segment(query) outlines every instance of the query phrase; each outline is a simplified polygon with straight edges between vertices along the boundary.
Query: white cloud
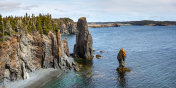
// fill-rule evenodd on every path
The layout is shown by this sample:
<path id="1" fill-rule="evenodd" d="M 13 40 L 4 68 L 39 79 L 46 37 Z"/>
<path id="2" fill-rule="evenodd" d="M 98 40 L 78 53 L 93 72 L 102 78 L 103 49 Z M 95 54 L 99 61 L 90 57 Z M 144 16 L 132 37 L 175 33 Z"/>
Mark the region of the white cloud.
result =
<path id="1" fill-rule="evenodd" d="M 10 2 L 0 1 L 0 11 L 6 11 L 10 10 L 19 9 L 21 4 L 19 3 L 14 2 Z"/>
<path id="2" fill-rule="evenodd" d="M 115 21 L 134 20 L 142 20 L 147 19 L 152 20 L 166 20 L 164 19 L 172 20 L 176 20 L 176 16 L 173 14 L 176 14 L 176 0 L 29 0 L 31 1 L 23 0 L 19 0 L 15 2 L 14 0 L 6 0 L 6 3 L 0 3 L 0 11 L 8 11 L 8 9 L 13 9 L 14 13 L 10 12 L 4 12 L 6 16 L 7 15 L 14 15 L 12 14 L 19 15 L 23 15 L 27 12 L 36 14 L 41 13 L 51 13 L 53 17 L 57 18 L 62 17 L 69 17 L 77 21 L 77 18 L 83 16 L 87 17 L 87 20 L 92 21 Z"/>
<path id="3" fill-rule="evenodd" d="M 21 7 L 25 10 L 31 10 L 31 9 L 39 6 L 35 5 L 28 5 L 30 6 Z"/>

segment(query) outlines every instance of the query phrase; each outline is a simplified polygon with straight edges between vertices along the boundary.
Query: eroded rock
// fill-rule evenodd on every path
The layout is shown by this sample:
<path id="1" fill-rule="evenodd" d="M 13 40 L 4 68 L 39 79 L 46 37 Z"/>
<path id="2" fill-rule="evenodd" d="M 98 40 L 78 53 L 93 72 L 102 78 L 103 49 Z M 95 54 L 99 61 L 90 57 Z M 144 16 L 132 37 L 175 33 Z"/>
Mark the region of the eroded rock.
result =
<path id="1" fill-rule="evenodd" d="M 119 63 L 119 68 L 118 66 L 117 70 L 120 74 L 124 74 L 126 72 L 131 72 L 129 71 L 131 70 L 126 67 L 125 66 L 126 53 L 125 52 L 123 48 L 119 51 L 117 58 Z"/>
<path id="2" fill-rule="evenodd" d="M 99 59 L 102 57 L 102 56 L 98 54 L 97 56 L 96 54 L 96 58 Z"/>
<path id="3" fill-rule="evenodd" d="M 125 67 L 125 63 L 126 55 L 125 50 L 124 52 L 123 47 L 119 52 L 117 58 L 119 63 L 119 67 Z"/>
<path id="4" fill-rule="evenodd" d="M 72 20 L 68 18 L 62 18 L 60 19 L 61 23 L 61 27 L 60 30 L 61 28 L 60 32 L 63 34 L 75 34 L 77 31 L 76 27 L 76 23 Z"/>
<path id="5" fill-rule="evenodd" d="M 68 45 L 68 41 L 66 37 L 62 42 L 63 42 L 64 51 L 68 57 L 69 55 L 70 57 Z"/>
<path id="6" fill-rule="evenodd" d="M 91 34 L 89 32 L 87 22 L 85 17 L 81 17 L 81 19 L 80 17 L 77 23 L 77 29 L 78 33 L 76 35 L 76 44 L 74 46 L 74 56 L 77 57 L 87 59 L 92 59 L 93 57 L 93 48 L 92 46 L 93 42 Z"/>
<path id="7" fill-rule="evenodd" d="M 68 56 L 67 56 L 66 52 L 69 53 L 69 51 L 65 51 L 64 46 L 66 47 L 62 42 L 60 33 L 59 31 L 55 33 L 51 32 L 49 32 L 48 35 L 41 35 L 40 33 L 36 32 L 30 34 L 24 33 L 19 34 L 12 36 L 12 38 L 11 39 L 6 41 L 1 44 L 2 47 L 0 49 L 0 81 L 1 83 L 4 79 L 5 78 L 11 80 L 9 81 L 13 81 L 23 79 L 28 79 L 29 77 L 29 73 L 39 69 L 42 68 L 55 68 L 68 69 L 72 68 L 72 62 Z M 66 42 L 67 40 L 63 41 Z"/>

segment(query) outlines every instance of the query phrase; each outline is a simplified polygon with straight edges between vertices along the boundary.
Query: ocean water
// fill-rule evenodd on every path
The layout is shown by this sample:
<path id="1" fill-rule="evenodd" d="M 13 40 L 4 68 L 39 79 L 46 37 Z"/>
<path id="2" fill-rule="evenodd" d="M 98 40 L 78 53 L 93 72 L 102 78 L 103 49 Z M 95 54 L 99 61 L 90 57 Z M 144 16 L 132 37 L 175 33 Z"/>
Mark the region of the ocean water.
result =
<path id="1" fill-rule="evenodd" d="M 122 26 L 120 27 L 96 28 L 89 28 L 90 33 L 92 34 L 93 40 L 94 56 L 99 54 L 103 57 L 100 59 L 96 59 L 96 56 L 92 61 L 82 64 L 81 71 L 77 72 L 72 70 L 58 77 L 52 78 L 54 79 L 42 87 L 45 88 L 175 88 L 176 86 L 176 26 Z M 117 66 L 118 68 L 117 54 L 122 47 L 125 50 L 127 55 L 126 62 L 126 66 L 131 69 L 131 72 L 127 72 L 123 75 L 118 73 L 116 70 Z M 65 35 L 61 37 L 63 38 L 68 37 L 70 53 L 73 53 L 73 47 L 75 43 L 75 35 Z M 100 53 L 101 50 L 104 53 Z"/>

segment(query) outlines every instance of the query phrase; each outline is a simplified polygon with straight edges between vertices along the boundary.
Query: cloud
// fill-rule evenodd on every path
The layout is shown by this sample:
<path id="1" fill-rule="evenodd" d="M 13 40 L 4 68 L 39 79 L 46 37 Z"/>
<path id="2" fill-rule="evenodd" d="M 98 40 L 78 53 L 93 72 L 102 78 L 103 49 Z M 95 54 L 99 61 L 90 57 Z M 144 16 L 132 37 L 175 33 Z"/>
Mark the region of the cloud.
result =
<path id="1" fill-rule="evenodd" d="M 3 15 L 23 15 L 27 12 L 36 14 L 41 13 L 45 14 L 46 13 L 51 13 L 54 18 L 65 17 L 69 17 L 77 21 L 78 18 L 83 16 L 87 17 L 88 22 L 89 21 L 119 21 L 140 20 L 148 20 L 146 19 L 153 20 L 176 20 L 176 15 L 175 17 L 176 11 L 175 12 L 176 6 L 176 0 L 30 0 L 30 2 L 27 0 L 19 0 L 15 2 L 13 1 L 15 0 L 5 0 L 4 3 L 0 2 L 0 12 L 5 11 L 2 13 L 7 13 Z M 10 11 L 8 13 L 4 12 L 6 11 Z"/>
<path id="2" fill-rule="evenodd" d="M 57 8 L 56 8 L 53 10 L 61 12 L 66 12 L 64 10 Z"/>
<path id="3" fill-rule="evenodd" d="M 0 1 L 0 11 L 9 11 L 10 10 L 19 9 L 21 4 L 19 3 L 14 2 L 10 2 Z"/>
<path id="4" fill-rule="evenodd" d="M 27 6 L 21 7 L 22 9 L 27 10 L 31 10 L 31 9 L 39 6 L 36 5 L 31 5 Z"/>
<path id="5" fill-rule="evenodd" d="M 12 11 L 21 10 L 31 10 L 31 9 L 39 6 L 35 5 L 22 5 L 21 3 L 15 2 L 5 1 L 1 1 L 0 4 L 0 11 L 7 12 L 11 11 L 12 13 Z"/>

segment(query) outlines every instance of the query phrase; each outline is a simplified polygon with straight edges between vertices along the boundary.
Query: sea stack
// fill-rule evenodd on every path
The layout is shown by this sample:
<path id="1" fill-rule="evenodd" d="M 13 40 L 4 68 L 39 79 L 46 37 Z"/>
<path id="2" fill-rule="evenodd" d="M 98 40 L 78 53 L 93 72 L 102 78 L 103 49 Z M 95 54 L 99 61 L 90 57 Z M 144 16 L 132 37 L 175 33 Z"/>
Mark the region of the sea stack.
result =
<path id="1" fill-rule="evenodd" d="M 119 64 L 119 68 L 118 66 L 117 70 L 119 73 L 123 73 L 127 71 L 127 72 L 131 71 L 129 69 L 125 67 L 125 63 L 126 55 L 125 50 L 122 48 L 119 52 L 117 57 Z"/>
<path id="2" fill-rule="evenodd" d="M 85 17 L 82 17 L 78 19 L 77 26 L 77 30 L 78 32 L 76 34 L 76 44 L 74 46 L 74 56 L 79 58 L 88 59 L 92 59 L 93 57 L 93 48 L 92 46 L 93 42 L 91 34 L 89 32 L 87 22 Z"/>
<path id="3" fill-rule="evenodd" d="M 126 55 L 125 50 L 124 52 L 123 47 L 119 52 L 117 58 L 119 63 L 119 67 L 123 67 L 121 68 L 125 67 L 125 63 Z"/>

